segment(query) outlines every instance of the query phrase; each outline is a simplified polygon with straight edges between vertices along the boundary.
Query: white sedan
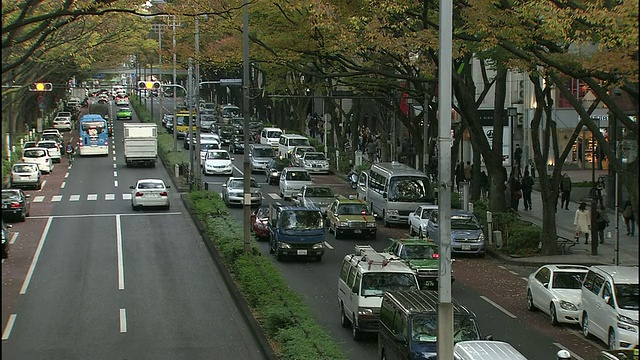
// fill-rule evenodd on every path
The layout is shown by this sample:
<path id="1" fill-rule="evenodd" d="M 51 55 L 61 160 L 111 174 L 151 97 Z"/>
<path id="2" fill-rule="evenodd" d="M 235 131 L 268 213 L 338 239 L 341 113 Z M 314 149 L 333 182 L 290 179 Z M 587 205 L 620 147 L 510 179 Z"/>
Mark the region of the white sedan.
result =
<path id="1" fill-rule="evenodd" d="M 224 174 L 233 175 L 233 165 L 232 161 L 235 159 L 225 150 L 208 150 L 205 156 L 204 161 L 204 165 L 202 171 L 204 175 L 211 175 Z"/>
<path id="2" fill-rule="evenodd" d="M 72 123 L 70 118 L 66 117 L 56 117 L 53 121 L 53 128 L 55 129 L 62 130 L 66 130 L 68 131 L 72 129 Z"/>
<path id="3" fill-rule="evenodd" d="M 160 179 L 139 179 L 135 186 L 129 186 L 132 190 L 131 199 L 132 210 L 138 210 L 144 207 L 162 207 L 168 210 L 170 206 L 168 191 L 166 190 L 170 188 L 170 185 L 165 185 L 164 181 Z"/>
<path id="4" fill-rule="evenodd" d="M 544 265 L 537 270 L 528 277 L 527 296 L 527 308 L 531 311 L 538 309 L 549 315 L 551 324 L 566 323 L 579 324 L 581 301 L 581 289 L 582 283 L 588 271 L 588 267 L 580 265 L 559 265 Z"/>
<path id="5" fill-rule="evenodd" d="M 422 239 L 427 232 L 428 215 L 430 211 L 438 208 L 438 205 L 420 205 L 414 212 L 410 213 L 408 217 L 409 231 L 409 236 L 414 236 L 417 234 Z"/>

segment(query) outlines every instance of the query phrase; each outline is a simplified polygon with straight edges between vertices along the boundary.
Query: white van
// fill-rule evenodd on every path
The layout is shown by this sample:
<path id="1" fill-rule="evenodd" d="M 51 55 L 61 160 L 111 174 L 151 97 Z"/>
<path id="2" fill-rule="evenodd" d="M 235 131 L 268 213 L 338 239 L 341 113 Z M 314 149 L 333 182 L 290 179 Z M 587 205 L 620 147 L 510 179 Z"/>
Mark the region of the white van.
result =
<path id="1" fill-rule="evenodd" d="M 498 341 L 482 340 L 461 341 L 454 345 L 454 360 L 526 360 L 528 359 L 511 345 L 509 343 Z"/>
<path id="2" fill-rule="evenodd" d="M 620 349 L 632 349 L 639 345 L 638 337 L 639 303 L 638 267 L 622 266 L 591 266 L 583 282 L 581 296 L 582 307 L 581 320 L 582 330 L 585 337 L 592 335 L 606 343 L 611 350 Z"/>
<path id="3" fill-rule="evenodd" d="M 289 158 L 293 150 L 296 146 L 311 146 L 308 138 L 304 136 L 296 134 L 282 134 L 279 139 L 278 146 L 278 156 L 282 158 Z"/>
<path id="4" fill-rule="evenodd" d="M 264 127 L 261 132 L 259 137 L 260 141 L 260 144 L 268 144 L 273 146 L 277 150 L 278 148 L 280 137 L 284 132 L 279 128 L 271 127 Z"/>
<path id="5" fill-rule="evenodd" d="M 39 168 L 42 173 L 51 173 L 53 166 L 53 162 L 51 157 L 47 148 L 33 147 L 29 148 L 24 148 L 23 155 L 21 161 L 24 163 L 32 163 L 37 164 Z"/>

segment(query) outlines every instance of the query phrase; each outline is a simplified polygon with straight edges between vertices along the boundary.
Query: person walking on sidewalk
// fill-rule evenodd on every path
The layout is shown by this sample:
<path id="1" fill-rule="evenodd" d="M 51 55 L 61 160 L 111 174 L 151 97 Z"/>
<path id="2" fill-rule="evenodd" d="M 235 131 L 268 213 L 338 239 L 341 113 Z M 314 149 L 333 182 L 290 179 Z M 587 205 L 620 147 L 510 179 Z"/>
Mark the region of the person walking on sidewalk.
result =
<path id="1" fill-rule="evenodd" d="M 596 214 L 596 223 L 597 231 L 599 239 L 599 243 L 602 244 L 604 243 L 604 231 L 609 225 L 609 221 L 608 217 L 606 213 L 606 209 L 602 204 Z"/>
<path id="2" fill-rule="evenodd" d="M 531 199 L 532 189 L 534 184 L 534 180 L 527 170 L 525 170 L 521 185 L 522 189 L 524 208 L 525 211 L 532 210 L 532 203 Z"/>
<path id="3" fill-rule="evenodd" d="M 516 172 L 512 170 L 508 183 L 509 187 L 510 201 L 510 209 L 515 212 L 519 211 L 518 210 L 520 198 L 522 197 L 522 189 L 521 184 Z"/>
<path id="4" fill-rule="evenodd" d="M 561 208 L 566 208 L 564 209 L 569 210 L 569 206 L 571 190 L 572 184 L 571 179 L 568 175 L 566 172 L 561 180 L 560 186 L 561 194 Z"/>
<path id="5" fill-rule="evenodd" d="M 632 206 L 631 201 L 628 199 L 625 203 L 623 207 L 623 211 L 622 215 L 625 221 L 626 226 L 627 230 L 627 235 L 635 236 L 635 217 Z"/>
<path id="6" fill-rule="evenodd" d="M 588 244 L 589 240 L 590 225 L 590 221 L 591 217 L 590 212 L 587 208 L 587 204 L 583 201 L 579 206 L 579 207 L 576 211 L 574 219 L 575 233 L 576 241 L 579 242 L 581 234 L 585 234 L 585 240 L 584 244 Z"/>

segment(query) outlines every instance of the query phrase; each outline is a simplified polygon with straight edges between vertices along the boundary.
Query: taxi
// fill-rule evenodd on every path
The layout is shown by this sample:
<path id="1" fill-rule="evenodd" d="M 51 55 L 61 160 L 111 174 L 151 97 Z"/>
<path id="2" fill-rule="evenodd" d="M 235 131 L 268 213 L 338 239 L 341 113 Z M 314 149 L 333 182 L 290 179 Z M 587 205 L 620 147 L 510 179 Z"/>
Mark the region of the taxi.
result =
<path id="1" fill-rule="evenodd" d="M 390 260 L 399 260 L 403 262 L 416 273 L 421 289 L 437 289 L 439 273 L 439 262 L 438 245 L 432 241 L 418 238 L 407 238 L 403 239 L 391 239 L 391 245 L 380 254 Z"/>
<path id="2" fill-rule="evenodd" d="M 354 235 L 361 235 L 370 237 L 372 239 L 376 239 L 377 230 L 375 218 L 368 208 L 366 203 L 362 200 L 339 197 L 329 206 L 326 215 L 329 231 L 334 233 L 336 239 L 345 234 Z"/>

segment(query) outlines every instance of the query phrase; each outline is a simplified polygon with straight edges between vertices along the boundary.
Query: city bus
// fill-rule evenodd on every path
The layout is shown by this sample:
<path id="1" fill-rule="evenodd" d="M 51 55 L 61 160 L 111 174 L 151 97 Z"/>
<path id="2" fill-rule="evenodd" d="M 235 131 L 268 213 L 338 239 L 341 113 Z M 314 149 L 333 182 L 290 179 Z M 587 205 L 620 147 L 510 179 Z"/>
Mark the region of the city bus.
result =
<path id="1" fill-rule="evenodd" d="M 101 115 L 95 114 L 86 114 L 80 119 L 79 128 L 78 153 L 82 156 L 91 155 L 102 155 L 107 156 L 109 144 L 108 123 Z"/>
<path id="2" fill-rule="evenodd" d="M 177 138 L 185 138 L 189 132 L 190 118 L 190 114 L 188 110 L 180 110 L 175 114 L 176 120 L 176 127 L 175 131 L 177 132 Z M 191 115 L 193 116 L 194 120 L 191 125 L 194 133 L 196 132 L 197 128 L 195 121 L 195 117 L 196 113 L 192 111 Z"/>
<path id="3" fill-rule="evenodd" d="M 407 165 L 395 161 L 390 163 L 374 163 L 369 171 L 363 171 L 360 175 L 358 182 L 358 197 L 369 204 L 371 212 L 383 219 L 386 227 L 392 224 L 407 224 L 409 214 L 422 204 L 434 203 L 435 199 L 433 186 L 429 177 L 425 174 Z"/>

